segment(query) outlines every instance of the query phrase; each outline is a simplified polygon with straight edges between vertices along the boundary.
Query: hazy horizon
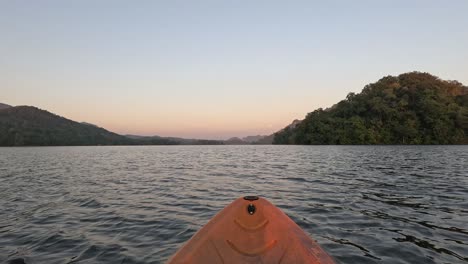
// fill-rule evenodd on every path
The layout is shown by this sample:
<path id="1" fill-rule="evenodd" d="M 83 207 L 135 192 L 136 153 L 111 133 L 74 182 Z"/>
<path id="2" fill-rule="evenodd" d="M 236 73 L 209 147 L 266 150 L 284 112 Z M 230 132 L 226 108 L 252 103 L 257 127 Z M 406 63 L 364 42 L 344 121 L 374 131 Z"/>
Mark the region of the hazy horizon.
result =
<path id="1" fill-rule="evenodd" d="M 121 1 L 90 1 L 68 2 L 57 1 L 23 2 L 11 1 L 0 4 L 0 57 L 0 86 L 1 91 L 0 102 L 12 105 L 33 105 L 73 120 L 92 123 L 120 134 L 153 135 L 213 139 L 271 134 L 319 107 L 326 108 L 345 98 L 349 92 L 359 92 L 367 84 L 386 76 L 412 71 L 428 72 L 443 79 L 456 80 L 468 85 L 468 16 L 468 1 L 394 1 L 386 4 L 370 1 L 315 3 L 309 1 L 279 2 L 223 2 L 213 1 L 193 2 L 171 1 L 128 3 Z"/>

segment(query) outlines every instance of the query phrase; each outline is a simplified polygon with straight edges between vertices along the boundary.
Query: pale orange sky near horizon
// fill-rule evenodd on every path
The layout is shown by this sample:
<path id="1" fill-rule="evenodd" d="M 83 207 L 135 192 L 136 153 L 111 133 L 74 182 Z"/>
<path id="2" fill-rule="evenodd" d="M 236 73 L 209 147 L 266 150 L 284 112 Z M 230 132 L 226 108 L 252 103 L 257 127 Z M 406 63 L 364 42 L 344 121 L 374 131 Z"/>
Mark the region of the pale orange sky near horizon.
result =
<path id="1" fill-rule="evenodd" d="M 424 1 L 423 6 L 417 1 L 394 0 L 388 3 L 372 1 L 334 2 L 295 1 L 289 4 L 283 1 L 254 2 L 212 1 L 183 2 L 163 1 L 133 3 L 114 1 L 66 1 L 47 0 L 38 2 L 7 1 L 1 4 L 0 12 L 0 102 L 12 105 L 32 105 L 76 121 L 92 123 L 120 134 L 152 135 L 215 139 L 271 134 L 319 107 L 326 108 L 345 98 L 349 92 L 360 92 L 364 86 L 386 76 L 412 71 L 428 72 L 446 80 L 457 80 L 468 85 L 468 30 L 467 1 Z"/>
<path id="2" fill-rule="evenodd" d="M 277 131 L 290 123 L 295 119 L 301 119 L 309 112 L 319 107 L 328 107 L 345 97 L 348 92 L 330 90 L 326 92 L 316 89 L 310 89 L 302 95 L 297 95 L 297 88 L 306 90 L 307 83 L 291 83 L 289 88 L 287 82 L 274 84 L 266 82 L 262 84 L 276 88 L 271 90 L 271 94 L 259 95 L 251 96 L 233 93 L 235 86 L 212 96 L 209 101 L 201 99 L 207 95 L 195 94 L 182 98 L 177 98 L 176 94 L 161 99 L 155 94 L 144 96 L 113 97 L 112 95 L 83 93 L 69 94 L 69 90 L 62 90 L 59 85 L 55 87 L 41 87 L 36 84 L 29 84 L 25 81 L 25 87 L 36 85 L 38 92 L 28 95 L 23 95 L 19 98 L 13 94 L 4 102 L 13 105 L 33 105 L 73 120 L 81 122 L 89 122 L 121 134 L 153 135 L 221 139 L 225 139 L 236 136 L 241 137 L 251 135 L 267 135 Z M 74 83 L 69 85 L 76 86 L 76 90 L 80 90 L 79 84 Z M 131 88 L 127 93 L 132 94 Z"/>

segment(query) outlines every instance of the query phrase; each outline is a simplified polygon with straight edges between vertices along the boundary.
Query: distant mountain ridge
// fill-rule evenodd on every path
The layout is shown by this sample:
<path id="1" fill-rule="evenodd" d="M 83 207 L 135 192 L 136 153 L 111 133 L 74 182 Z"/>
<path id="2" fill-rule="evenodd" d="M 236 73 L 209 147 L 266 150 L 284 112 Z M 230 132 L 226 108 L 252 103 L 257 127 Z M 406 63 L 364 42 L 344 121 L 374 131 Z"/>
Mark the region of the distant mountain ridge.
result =
<path id="1" fill-rule="evenodd" d="M 220 145 L 224 143 L 223 141 L 219 140 L 196 139 L 190 139 L 175 137 L 171 137 L 151 136 L 129 135 L 125 135 L 125 137 L 143 142 L 149 142 L 156 141 L 164 139 L 174 143 L 174 144 L 187 145 Z"/>
<path id="2" fill-rule="evenodd" d="M 265 145 L 272 144 L 274 134 L 271 135 L 265 135 L 247 136 L 242 138 L 236 137 L 229 138 L 229 139 L 224 141 L 225 144 L 230 145 L 244 145 L 248 144 L 259 145 Z"/>
<path id="3" fill-rule="evenodd" d="M 220 141 L 183 139 L 176 138 L 150 137 L 123 136 L 106 130 L 93 124 L 84 122 L 80 123 L 32 106 L 17 106 L 15 107 L 5 107 L 0 110 L 0 146 L 72 146 L 95 145 L 167 145 L 190 144 L 223 144 Z"/>
<path id="4" fill-rule="evenodd" d="M 257 135 L 255 136 L 247 136 L 242 138 L 241 140 L 245 142 L 252 143 L 256 142 L 264 138 L 265 137 L 267 136 L 263 135 Z"/>
<path id="5" fill-rule="evenodd" d="M 248 144 L 248 142 L 246 142 L 241 139 L 237 137 L 231 137 L 233 138 L 229 138 L 229 139 L 224 141 L 225 144 L 230 145 L 241 145 Z"/>
<path id="6" fill-rule="evenodd" d="M 231 141 L 200 139 L 190 139 L 174 137 L 149 136 L 129 135 L 120 135 L 109 131 L 94 124 L 86 122 L 77 122 L 46 111 L 33 106 L 18 106 L 14 107 L 1 103 L 0 106 L 0 146 L 43 146 L 94 145 L 211 145 L 234 144 L 251 144 L 240 139 L 236 142 Z"/>
<path id="7" fill-rule="evenodd" d="M 274 134 L 270 134 L 272 135 L 265 136 L 261 138 L 256 141 L 252 142 L 252 144 L 259 145 L 268 145 L 272 144 L 274 138 Z"/>

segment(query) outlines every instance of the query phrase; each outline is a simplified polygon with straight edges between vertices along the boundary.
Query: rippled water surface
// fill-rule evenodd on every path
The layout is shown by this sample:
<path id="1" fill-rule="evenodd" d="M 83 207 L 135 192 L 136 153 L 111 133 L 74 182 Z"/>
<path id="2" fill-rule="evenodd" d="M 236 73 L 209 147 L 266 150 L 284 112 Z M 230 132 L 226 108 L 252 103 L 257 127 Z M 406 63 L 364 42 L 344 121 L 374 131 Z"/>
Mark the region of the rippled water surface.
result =
<path id="1" fill-rule="evenodd" d="M 267 198 L 283 210 L 307 232 L 312 235 L 339 263 L 468 263 L 468 146 L 236 146 L 156 146 L 151 147 L 62 147 L 40 148 L 0 148 L 0 263 L 115 263 L 162 263 L 214 215 L 235 198 L 248 194 L 257 194 Z"/>

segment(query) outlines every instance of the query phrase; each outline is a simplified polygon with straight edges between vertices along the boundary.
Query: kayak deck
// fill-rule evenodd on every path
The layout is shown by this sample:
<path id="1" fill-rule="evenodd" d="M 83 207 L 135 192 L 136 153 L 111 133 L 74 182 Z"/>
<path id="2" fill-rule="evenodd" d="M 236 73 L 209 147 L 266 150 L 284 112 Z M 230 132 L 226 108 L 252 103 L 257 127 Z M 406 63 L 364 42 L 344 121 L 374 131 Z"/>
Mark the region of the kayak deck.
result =
<path id="1" fill-rule="evenodd" d="M 184 263 L 311 263 L 324 264 L 335 263 L 331 257 L 296 224 L 278 208 L 265 199 L 254 196 L 248 196 L 237 199 L 221 211 L 192 237 L 168 262 L 169 264 Z"/>

